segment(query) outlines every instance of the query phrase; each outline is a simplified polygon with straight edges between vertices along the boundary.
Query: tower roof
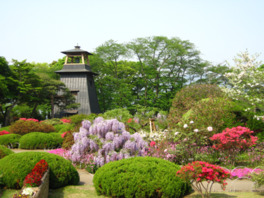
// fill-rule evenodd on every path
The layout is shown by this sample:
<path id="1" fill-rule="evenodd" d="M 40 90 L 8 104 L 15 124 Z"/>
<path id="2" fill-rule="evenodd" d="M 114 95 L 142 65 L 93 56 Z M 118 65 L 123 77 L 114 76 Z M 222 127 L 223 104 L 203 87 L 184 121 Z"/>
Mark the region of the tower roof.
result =
<path id="1" fill-rule="evenodd" d="M 62 51 L 61 53 L 68 55 L 81 55 L 79 54 L 93 55 L 87 51 L 81 49 L 80 46 L 76 45 L 78 46 L 75 46 L 75 48 L 70 50 Z"/>

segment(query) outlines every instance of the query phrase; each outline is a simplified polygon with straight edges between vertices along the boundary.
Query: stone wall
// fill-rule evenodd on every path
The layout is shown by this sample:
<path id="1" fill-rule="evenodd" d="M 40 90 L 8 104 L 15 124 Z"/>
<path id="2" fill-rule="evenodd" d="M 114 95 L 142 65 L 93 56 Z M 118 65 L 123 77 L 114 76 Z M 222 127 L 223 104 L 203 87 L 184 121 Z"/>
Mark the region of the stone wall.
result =
<path id="1" fill-rule="evenodd" d="M 50 172 L 48 168 L 48 171 L 44 174 L 42 178 L 42 182 L 40 186 L 39 185 L 38 190 L 34 197 L 32 198 L 48 198 L 49 190 L 49 172 Z"/>

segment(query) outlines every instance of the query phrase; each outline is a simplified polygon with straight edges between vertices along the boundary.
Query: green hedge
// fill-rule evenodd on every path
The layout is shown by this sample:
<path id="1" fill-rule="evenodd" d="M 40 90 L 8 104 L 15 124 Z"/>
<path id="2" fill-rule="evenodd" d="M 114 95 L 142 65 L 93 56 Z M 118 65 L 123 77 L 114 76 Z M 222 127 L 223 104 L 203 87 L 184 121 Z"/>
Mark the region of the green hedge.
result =
<path id="1" fill-rule="evenodd" d="M 182 197 L 191 190 L 190 185 L 185 183 L 178 177 L 176 177 L 176 173 L 181 167 L 175 164 L 168 161 L 162 159 L 150 157 L 135 157 L 133 158 L 125 159 L 108 163 L 98 169 L 93 178 L 94 185 L 98 194 L 99 195 L 103 194 L 104 195 L 114 197 L 124 197 L 128 198 L 139 197 L 169 197 L 167 198 L 176 197 L 174 198 Z"/>
<path id="2" fill-rule="evenodd" d="M 18 146 L 22 149 L 48 149 L 61 147 L 63 140 L 63 139 L 60 134 L 56 133 L 49 133 L 33 132 L 22 136 L 19 142 L 20 145 Z"/>
<path id="3" fill-rule="evenodd" d="M 15 134 L 8 134 L 0 136 L 0 145 L 8 146 L 12 148 L 17 148 L 19 143 L 19 139 L 21 138 L 21 135 Z"/>
<path id="4" fill-rule="evenodd" d="M 0 145 L 0 159 L 1 159 L 6 156 L 15 153 L 13 151 L 6 147 L 2 145 Z"/>
<path id="5" fill-rule="evenodd" d="M 0 169 L 3 173 L 3 181 L 4 185 L 8 188 L 13 188 L 20 189 L 23 185 L 23 181 L 28 173 L 33 169 L 36 163 L 42 159 L 46 160 L 49 166 L 50 170 L 50 188 L 54 189 L 62 187 L 68 185 L 75 185 L 79 183 L 79 175 L 77 171 L 71 163 L 71 162 L 57 155 L 44 152 L 24 152 L 20 153 L 17 153 L 7 156 L 0 160 Z"/>

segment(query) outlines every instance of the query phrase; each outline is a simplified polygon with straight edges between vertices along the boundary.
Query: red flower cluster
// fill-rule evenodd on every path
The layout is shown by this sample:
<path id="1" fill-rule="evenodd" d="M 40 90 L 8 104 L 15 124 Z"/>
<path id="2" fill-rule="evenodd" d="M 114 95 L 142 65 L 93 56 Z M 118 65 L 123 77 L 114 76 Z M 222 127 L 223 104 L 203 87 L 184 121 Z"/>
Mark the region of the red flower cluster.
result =
<path id="1" fill-rule="evenodd" d="M 0 131 L 0 137 L 1 135 L 10 134 L 8 131 L 3 130 L 4 131 Z"/>
<path id="2" fill-rule="evenodd" d="M 62 139 L 63 138 L 64 138 L 67 133 L 71 133 L 68 131 L 67 131 L 61 134 Z"/>
<path id="3" fill-rule="evenodd" d="M 221 184 L 223 189 L 225 189 L 225 185 L 226 185 L 225 179 L 229 178 L 230 177 L 230 173 L 222 168 L 216 165 L 210 164 L 206 162 L 200 161 L 195 161 L 191 163 L 182 167 L 177 173 L 177 175 L 186 181 L 191 181 L 192 183 L 196 183 L 196 184 L 204 181 L 213 182 L 217 182 Z"/>
<path id="4" fill-rule="evenodd" d="M 39 186 L 41 183 L 41 179 L 44 174 L 48 169 L 48 165 L 46 161 L 42 159 L 43 160 L 41 160 L 36 164 L 32 170 L 26 177 L 23 183 L 24 186 L 30 186 L 34 187 L 35 186 Z"/>
<path id="5" fill-rule="evenodd" d="M 60 119 L 60 121 L 62 121 L 64 123 L 70 123 L 72 121 L 69 119 Z"/>
<path id="6" fill-rule="evenodd" d="M 32 118 L 21 118 L 18 120 L 28 121 L 39 122 L 39 120 Z"/>
<path id="7" fill-rule="evenodd" d="M 222 133 L 220 133 L 213 135 L 210 139 L 217 142 L 214 146 L 213 144 L 213 148 L 217 150 L 224 150 L 237 149 L 242 150 L 240 149 L 245 149 L 254 145 L 256 142 L 258 138 L 254 136 L 250 135 L 254 132 L 249 130 L 249 128 L 238 126 L 239 127 L 234 127 L 230 129 L 229 128 L 225 129 Z"/>
<path id="8" fill-rule="evenodd" d="M 157 144 L 156 143 L 155 141 L 151 141 L 150 144 L 151 147 L 153 147 Z"/>

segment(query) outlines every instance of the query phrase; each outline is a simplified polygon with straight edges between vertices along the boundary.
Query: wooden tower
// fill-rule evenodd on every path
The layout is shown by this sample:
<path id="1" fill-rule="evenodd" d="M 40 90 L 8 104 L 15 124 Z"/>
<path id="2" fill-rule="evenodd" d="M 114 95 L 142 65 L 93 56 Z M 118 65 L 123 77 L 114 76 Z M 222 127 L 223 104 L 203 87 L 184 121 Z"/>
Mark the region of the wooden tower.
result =
<path id="1" fill-rule="evenodd" d="M 94 80 L 94 76 L 99 75 L 92 72 L 91 69 L 88 56 L 93 54 L 88 52 L 81 49 L 80 46 L 75 46 L 73 50 L 62 51 L 62 53 L 66 55 L 65 63 L 63 69 L 55 72 L 60 74 L 60 79 L 72 93 L 76 98 L 76 103 L 80 103 L 80 107 L 75 110 L 60 112 L 60 114 L 65 114 L 62 116 L 68 115 L 79 114 L 83 114 L 100 113 L 100 110 L 95 87 Z"/>

